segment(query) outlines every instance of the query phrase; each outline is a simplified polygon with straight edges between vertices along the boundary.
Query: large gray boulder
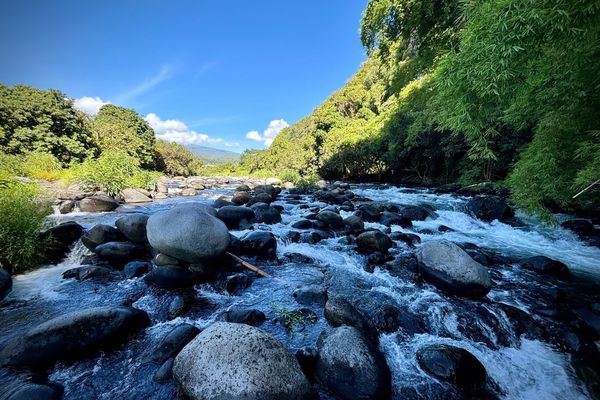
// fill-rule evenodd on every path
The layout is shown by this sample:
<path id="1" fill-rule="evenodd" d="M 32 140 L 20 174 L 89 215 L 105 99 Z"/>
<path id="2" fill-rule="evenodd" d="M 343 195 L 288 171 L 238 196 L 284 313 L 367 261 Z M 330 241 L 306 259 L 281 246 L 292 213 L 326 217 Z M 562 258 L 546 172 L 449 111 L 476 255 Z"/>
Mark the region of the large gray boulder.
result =
<path id="1" fill-rule="evenodd" d="M 81 200 L 79 204 L 79 207 L 82 212 L 107 212 L 112 211 L 118 207 L 119 203 L 113 198 L 103 194 L 100 194 L 88 197 Z"/>
<path id="2" fill-rule="evenodd" d="M 12 289 L 12 278 L 9 272 L 1 268 L 0 267 L 0 301 L 2 300 L 9 294 Z"/>
<path id="3" fill-rule="evenodd" d="M 207 213 L 198 205 L 177 206 L 170 210 L 159 212 L 150 216 L 146 228 L 148 241 L 152 247 L 160 252 L 175 258 L 193 263 L 200 263 L 216 259 L 223 255 L 229 245 L 230 239 L 228 229 L 222 221 Z"/>
<path id="4" fill-rule="evenodd" d="M 315 369 L 315 377 L 319 383 L 342 399 L 347 400 L 378 399 L 389 399 L 391 394 L 391 373 L 382 354 L 378 350 L 366 337 L 355 328 L 347 326 L 343 326 L 324 333 L 318 340 L 319 357 Z"/>
<path id="5" fill-rule="evenodd" d="M 51 365 L 58 360 L 78 358 L 91 352 L 109 347 L 122 341 L 131 334 L 147 326 L 150 322 L 146 312 L 134 308 L 121 306 L 117 307 L 104 306 L 72 312 L 52 319 L 32 329 L 9 342 L 0 353 L 0 366 L 43 368 Z"/>
<path id="6" fill-rule="evenodd" d="M 143 203 L 150 202 L 153 200 L 140 190 L 133 188 L 127 188 L 122 190 L 121 195 L 125 203 Z"/>
<path id="7" fill-rule="evenodd" d="M 446 240 L 437 240 L 433 241 L 425 242 L 417 254 L 419 271 L 426 280 L 440 289 L 456 295 L 477 299 L 485 296 L 490 290 L 492 286 L 491 276 L 488 270 L 469 256 L 465 251 L 455 244 Z"/>
<path id="8" fill-rule="evenodd" d="M 146 231 L 146 227 L 149 216 L 144 214 L 137 213 L 133 214 L 127 215 L 116 220 L 115 224 L 118 229 L 132 242 L 144 244 L 148 243 Z"/>
<path id="9" fill-rule="evenodd" d="M 296 359 L 283 344 L 257 328 L 243 324 L 217 322 L 203 331 L 181 350 L 175 359 L 173 370 L 173 376 L 182 392 L 191 399 L 264 400 L 286 399 L 290 400 L 303 399 L 314 399 L 315 396 Z"/>

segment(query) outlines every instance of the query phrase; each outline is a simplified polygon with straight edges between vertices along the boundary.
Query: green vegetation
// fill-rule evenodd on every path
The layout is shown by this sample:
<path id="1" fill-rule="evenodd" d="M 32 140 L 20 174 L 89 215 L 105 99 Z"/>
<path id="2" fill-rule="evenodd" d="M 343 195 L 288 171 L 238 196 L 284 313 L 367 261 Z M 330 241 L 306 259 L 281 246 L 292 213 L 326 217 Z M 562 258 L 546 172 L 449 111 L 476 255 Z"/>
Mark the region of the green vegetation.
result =
<path id="1" fill-rule="evenodd" d="M 171 143 L 161 140 L 157 140 L 155 146 L 155 164 L 159 170 L 171 175 L 184 175 L 182 176 L 197 175 L 201 173 L 202 163 L 192 152 L 181 145 L 176 143 Z"/>
<path id="2" fill-rule="evenodd" d="M 101 151 L 121 151 L 125 148 L 128 154 L 139 159 L 141 165 L 146 168 L 150 168 L 154 166 L 154 149 L 155 141 L 154 132 L 148 123 L 138 114 L 133 110 L 108 104 L 101 107 L 97 115 L 93 118 L 92 127 L 92 134 Z"/>
<path id="3" fill-rule="evenodd" d="M 39 198 L 39 191 L 36 185 L 20 183 L 4 176 L 0 176 L 0 267 L 12 273 L 33 267 L 41 260 L 40 255 L 45 244 L 36 238 L 36 234 L 42 226 L 44 219 L 51 211 L 49 203 Z"/>
<path id="4" fill-rule="evenodd" d="M 98 159 L 89 159 L 82 163 L 72 168 L 63 175 L 67 181 L 74 181 L 80 183 L 85 190 L 95 191 L 100 190 L 110 195 L 118 194 L 121 190 L 130 187 L 148 189 L 153 189 L 157 180 L 161 173 L 140 169 L 140 162 L 137 158 L 132 156 L 125 152 L 119 151 L 106 151 Z"/>
<path id="5" fill-rule="evenodd" d="M 41 90 L 22 85 L 8 87 L 0 84 L 0 152 L 10 154 L 22 154 L 30 152 L 40 152 L 52 154 L 65 165 L 73 161 L 80 161 L 96 154 L 96 148 L 92 138 L 89 124 L 84 115 L 73 108 L 73 102 L 62 93 L 56 90 Z"/>
<path id="6" fill-rule="evenodd" d="M 450 1 L 414 0 L 370 0 L 362 20 L 361 39 L 370 56 L 356 75 L 307 117 L 282 131 L 268 150 L 247 152 L 242 158 L 240 168 L 252 172 L 266 170 L 278 175 L 292 171 L 305 176 L 317 173 L 329 179 L 385 179 L 417 184 L 474 183 L 485 181 L 499 181 L 511 190 L 513 200 L 528 211 L 544 212 L 548 208 L 577 206 L 571 198 L 577 191 L 600 178 L 600 130 L 598 116 L 600 109 L 600 77 L 595 69 L 600 63 L 600 3 L 581 0 L 545 0 L 524 2 L 517 0 Z M 598 187 L 577 198 L 582 202 L 599 202 Z"/>

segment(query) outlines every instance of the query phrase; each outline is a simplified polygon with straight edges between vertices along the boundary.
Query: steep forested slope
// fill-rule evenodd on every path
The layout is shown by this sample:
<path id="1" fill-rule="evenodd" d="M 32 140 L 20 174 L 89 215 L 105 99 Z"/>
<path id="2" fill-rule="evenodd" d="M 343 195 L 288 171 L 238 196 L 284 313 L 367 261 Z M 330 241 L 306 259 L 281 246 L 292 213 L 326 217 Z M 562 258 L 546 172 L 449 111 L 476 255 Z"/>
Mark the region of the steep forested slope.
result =
<path id="1" fill-rule="evenodd" d="M 599 76 L 595 71 L 600 60 L 600 2 L 587 0 L 543 0 L 523 2 L 518 0 L 452 1 L 420 0 L 371 0 L 363 16 L 361 37 L 370 57 L 344 87 L 330 97 L 310 115 L 283 131 L 267 151 L 254 153 L 242 161 L 252 168 L 296 171 L 302 174 L 318 173 L 327 178 L 383 178 L 425 184 L 503 180 L 512 190 L 514 200 L 533 211 L 544 206 L 570 207 L 572 194 L 600 178 L 600 150 L 598 113 L 600 109 Z M 596 200 L 597 193 L 592 190 L 584 194 L 582 201 Z"/>

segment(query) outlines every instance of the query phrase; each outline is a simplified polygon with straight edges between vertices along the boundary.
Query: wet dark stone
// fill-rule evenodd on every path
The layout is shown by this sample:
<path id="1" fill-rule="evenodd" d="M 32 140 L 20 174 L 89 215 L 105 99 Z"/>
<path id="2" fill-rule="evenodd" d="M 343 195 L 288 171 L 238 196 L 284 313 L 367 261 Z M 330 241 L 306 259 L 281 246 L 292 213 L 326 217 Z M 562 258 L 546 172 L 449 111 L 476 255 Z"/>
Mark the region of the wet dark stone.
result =
<path id="1" fill-rule="evenodd" d="M 441 225 L 438 227 L 438 231 L 443 233 L 444 232 L 452 232 L 456 231 L 454 229 L 449 227 L 445 225 Z"/>
<path id="2" fill-rule="evenodd" d="M 239 323 L 255 326 L 262 324 L 266 319 L 265 314 L 259 310 L 253 309 L 243 309 L 235 308 L 225 312 L 223 316 L 224 321 L 228 322 Z"/>
<path id="3" fill-rule="evenodd" d="M 281 216 L 279 211 L 273 207 L 263 202 L 259 202 L 252 205 L 251 208 L 255 214 L 255 218 L 256 222 L 268 224 L 273 224 L 281 222 Z"/>
<path id="4" fill-rule="evenodd" d="M 226 291 L 230 294 L 237 294 L 244 289 L 251 285 L 252 281 L 248 275 L 242 273 L 238 273 L 230 276 L 226 280 L 225 287 Z"/>
<path id="5" fill-rule="evenodd" d="M 186 312 L 190 310 L 193 304 L 194 300 L 194 296 L 177 295 L 173 299 L 169 304 L 167 315 L 170 320 L 174 319 L 185 314 Z"/>
<path id="6" fill-rule="evenodd" d="M 384 254 L 380 252 L 377 251 L 370 254 L 369 253 L 368 260 L 368 264 L 371 265 L 383 265 L 387 260 L 387 256 Z"/>
<path id="7" fill-rule="evenodd" d="M 319 356 L 317 348 L 312 347 L 304 347 L 297 350 L 295 356 L 299 363 L 304 373 L 310 382 L 314 382 L 315 377 L 314 376 L 316 364 L 318 360 Z"/>
<path id="8" fill-rule="evenodd" d="M 562 277 L 566 277 L 570 275 L 570 272 L 567 266 L 563 263 L 559 261 L 553 260 L 547 257 L 543 256 L 535 256 L 527 259 L 523 261 L 521 265 L 525 268 L 544 274 L 547 274 Z"/>
<path id="9" fill-rule="evenodd" d="M 292 228 L 297 229 L 311 229 L 312 227 L 312 223 L 310 220 L 304 219 L 299 221 L 298 221 L 293 224 L 292 223 Z"/>
<path id="10" fill-rule="evenodd" d="M 151 323 L 145 312 L 131 307 L 112 307 L 106 306 L 72 312 L 52 319 L 33 328 L 8 343 L 0 353 L 0 365 L 17 367 L 44 368 L 50 366 L 55 362 L 62 359 L 78 359 L 97 350 L 109 348 L 120 342 L 133 333 L 138 331 Z"/>
<path id="11" fill-rule="evenodd" d="M 76 278 L 81 281 L 90 280 L 95 280 L 99 281 L 108 280 L 114 278 L 118 275 L 113 269 L 101 266 L 85 266 L 78 269 L 78 274 Z"/>
<path id="12" fill-rule="evenodd" d="M 163 289 L 174 289 L 192 287 L 195 283 L 195 276 L 188 268 L 176 265 L 165 265 L 163 266 L 158 266 L 154 268 L 144 277 L 144 281 L 148 284 Z"/>
<path id="13" fill-rule="evenodd" d="M 65 222 L 40 233 L 37 238 L 41 241 L 46 241 L 47 245 L 44 250 L 44 256 L 49 263 L 56 263 L 63 259 L 69 250 L 70 246 L 80 239 L 84 232 L 84 228 L 76 222 Z"/>
<path id="14" fill-rule="evenodd" d="M 125 276 L 129 279 L 142 276 L 149 271 L 149 263 L 140 261 L 133 261 L 128 263 L 124 267 L 124 272 Z"/>
<path id="15" fill-rule="evenodd" d="M 359 206 L 357 212 L 356 210 L 355 215 L 362 219 L 363 221 L 370 222 L 379 222 L 381 217 L 380 212 L 377 208 L 372 205 L 364 204 Z"/>
<path id="16" fill-rule="evenodd" d="M 246 256 L 268 259 L 273 259 L 276 257 L 277 241 L 275 237 L 271 232 L 261 231 L 254 231 L 246 234 L 239 240 L 230 242 L 230 251 L 239 256 L 247 255 Z"/>
<path id="17" fill-rule="evenodd" d="M 238 229 L 242 220 L 253 221 L 255 217 L 255 212 L 251 208 L 240 206 L 225 206 L 220 208 L 217 212 L 217 217 L 223 221 L 229 229 Z"/>
<path id="18" fill-rule="evenodd" d="M 9 272 L 1 268 L 0 269 L 0 301 L 1 301 L 9 294 L 12 289 L 12 278 Z"/>
<path id="19" fill-rule="evenodd" d="M 398 214 L 407 219 L 413 221 L 421 221 L 425 220 L 429 218 L 437 218 L 437 214 L 431 209 L 424 206 L 412 205 L 401 205 L 398 210 Z"/>
<path id="20" fill-rule="evenodd" d="M 412 227 L 412 221 L 409 219 L 397 213 L 386 211 L 384 211 L 381 215 L 380 221 L 383 225 L 387 226 L 398 225 L 403 228 L 407 228 Z"/>
<path id="21" fill-rule="evenodd" d="M 327 300 L 327 291 L 324 287 L 317 285 L 308 285 L 295 290 L 292 295 L 298 303 L 305 305 L 314 305 L 324 306 Z"/>
<path id="22" fill-rule="evenodd" d="M 361 233 L 356 239 L 356 243 L 359 249 L 368 252 L 377 252 L 386 253 L 389 248 L 393 246 L 392 240 L 385 234 L 376 230 Z"/>
<path id="23" fill-rule="evenodd" d="M 364 231 L 364 223 L 362 219 L 358 216 L 356 215 L 352 215 L 344 219 L 344 223 L 349 233 L 360 233 Z"/>
<path id="24" fill-rule="evenodd" d="M 167 334 L 165 336 L 152 354 L 151 358 L 154 363 L 161 364 L 168 360 L 168 359 L 177 355 L 181 349 L 195 337 L 200 331 L 200 329 L 190 324 L 184 323 L 176 327 Z"/>
<path id="25" fill-rule="evenodd" d="M 415 234 L 399 232 L 393 232 L 388 236 L 393 240 L 401 241 L 403 242 L 409 246 L 412 247 L 421 242 L 421 240 L 419 236 Z"/>
<path id="26" fill-rule="evenodd" d="M 130 261 L 141 260 L 147 257 L 147 247 L 142 245 L 129 242 L 108 242 L 97 246 L 95 249 L 95 253 L 101 258 L 113 263 L 122 265 Z"/>
<path id="27" fill-rule="evenodd" d="M 510 206 L 506 202 L 503 198 L 495 196 L 479 196 L 472 199 L 467 203 L 466 208 L 469 213 L 475 217 L 484 221 L 489 222 L 496 220 L 504 222 L 511 220 L 514 216 L 514 212 Z"/>
<path id="28" fill-rule="evenodd" d="M 148 242 L 146 231 L 146 227 L 149 216 L 144 214 L 136 213 L 124 216 L 116 220 L 115 225 L 130 241 L 141 244 L 147 244 Z"/>
<path id="29" fill-rule="evenodd" d="M 303 264 L 311 264 L 315 261 L 310 257 L 299 253 L 285 253 L 284 256 L 289 262 Z"/>
<path id="30" fill-rule="evenodd" d="M 573 219 L 562 222 L 561 225 L 563 228 L 571 230 L 579 235 L 586 236 L 598 234 L 598 232 L 593 225 L 589 219 Z"/>
<path id="31" fill-rule="evenodd" d="M 530 315 L 526 312 L 518 308 L 502 303 L 498 303 L 498 305 L 506 315 L 511 322 L 517 336 L 524 336 L 530 339 L 537 340 L 543 339 L 548 337 L 548 334 L 544 328 Z"/>
<path id="32" fill-rule="evenodd" d="M 81 238 L 82 243 L 86 246 L 89 250 L 94 251 L 97 246 L 104 243 L 111 242 L 122 241 L 126 240 L 125 236 L 117 229 L 115 227 L 103 224 L 97 224 L 85 233 Z"/>
<path id="33" fill-rule="evenodd" d="M 324 314 L 325 318 L 334 326 L 348 325 L 357 329 L 367 336 L 372 341 L 377 342 L 378 338 L 377 331 L 366 316 L 352 305 L 349 300 L 341 296 L 336 296 L 328 299 L 325 305 Z"/>
<path id="34" fill-rule="evenodd" d="M 432 345 L 420 349 L 417 353 L 417 359 L 421 368 L 430 375 L 440 380 L 448 382 L 454 385 L 470 395 L 481 393 L 485 390 L 487 375 L 485 368 L 476 357 L 464 349 L 448 345 Z"/>
<path id="35" fill-rule="evenodd" d="M 154 381 L 161 383 L 170 380 L 172 377 L 172 371 L 175 357 L 172 357 L 165 361 L 161 366 L 155 373 L 153 377 Z"/>
<path id="36" fill-rule="evenodd" d="M 326 210 L 320 212 L 316 217 L 317 221 L 320 221 L 324 223 L 329 227 L 333 229 L 339 229 L 344 226 L 344 222 L 342 218 L 338 213 L 331 211 Z"/>

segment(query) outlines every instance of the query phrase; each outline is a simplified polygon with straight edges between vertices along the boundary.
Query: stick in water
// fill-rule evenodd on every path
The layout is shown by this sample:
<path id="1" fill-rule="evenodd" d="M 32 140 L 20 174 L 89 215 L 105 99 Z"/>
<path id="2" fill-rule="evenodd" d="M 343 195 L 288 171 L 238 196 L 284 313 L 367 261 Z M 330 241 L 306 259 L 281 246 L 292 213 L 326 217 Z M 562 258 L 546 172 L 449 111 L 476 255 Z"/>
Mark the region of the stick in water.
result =
<path id="1" fill-rule="evenodd" d="M 240 264 L 246 268 L 255 272 L 264 277 L 270 278 L 270 275 L 258 268 L 249 263 L 237 256 L 229 252 L 225 253 L 232 258 Z"/>

